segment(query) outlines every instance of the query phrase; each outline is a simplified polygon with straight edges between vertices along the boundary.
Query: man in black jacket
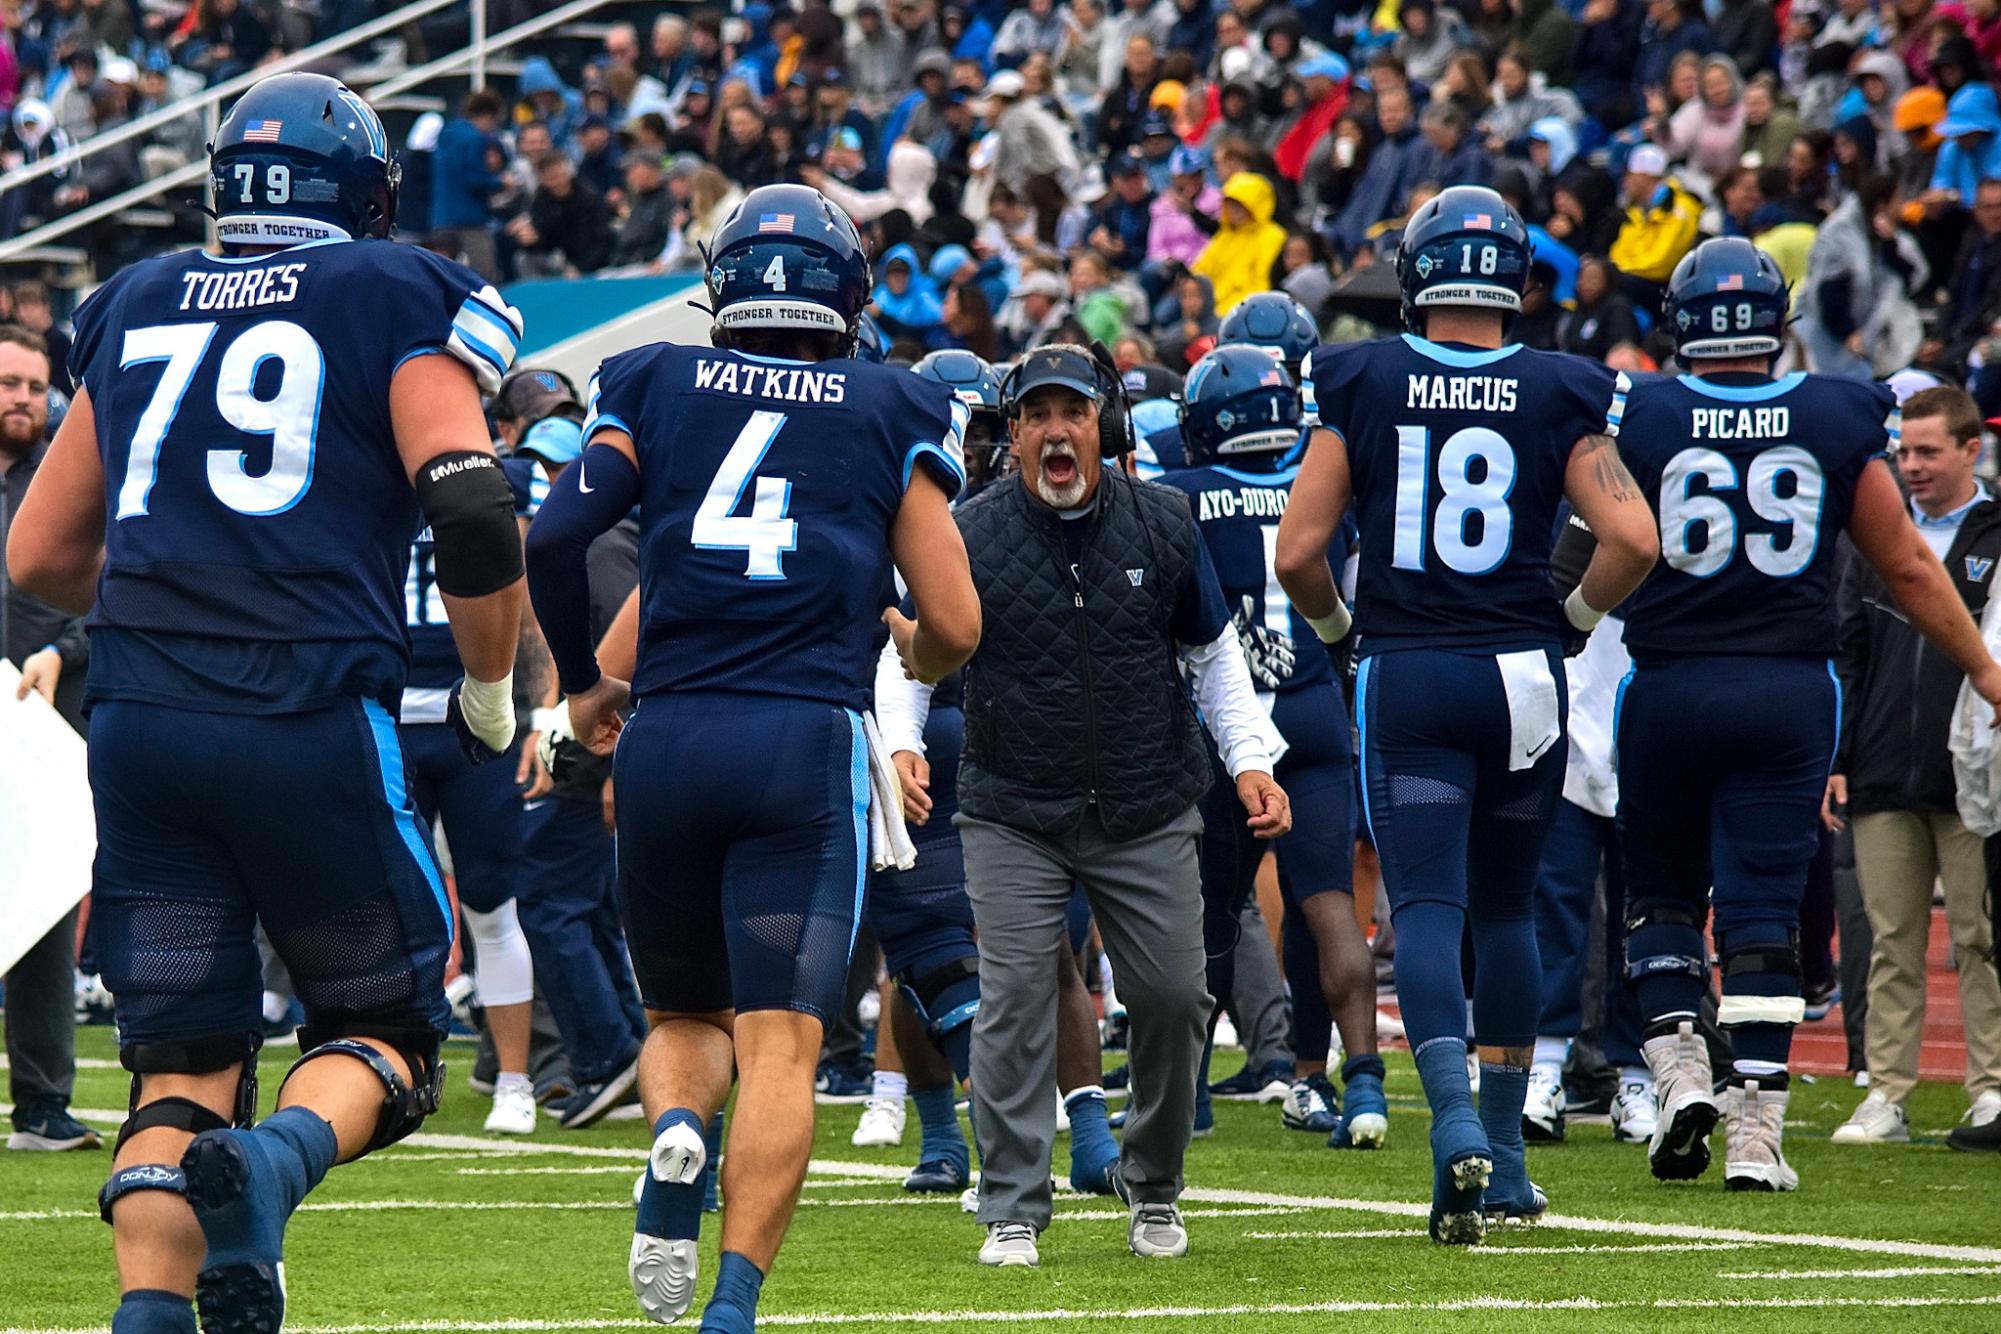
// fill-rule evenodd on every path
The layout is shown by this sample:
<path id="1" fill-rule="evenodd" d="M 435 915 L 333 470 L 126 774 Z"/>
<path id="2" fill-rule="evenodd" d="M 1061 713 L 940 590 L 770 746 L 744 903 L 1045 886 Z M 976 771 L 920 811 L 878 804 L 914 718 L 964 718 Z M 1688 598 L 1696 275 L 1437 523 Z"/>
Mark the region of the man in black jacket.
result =
<path id="1" fill-rule="evenodd" d="M 74 1080 L 74 1023 L 73 976 L 77 915 L 72 909 L 5 976 L 5 1044 L 10 1063 L 9 1096 L 15 1105 L 7 1148 L 21 1150 L 61 1150 L 98 1147 L 99 1136 L 67 1113 Z M 0 548 L 4 548 L 9 527 L 45 453 L 51 364 L 41 337 L 17 326 L 0 325 Z M 0 653 L 23 672 L 20 695 L 36 689 L 75 727 L 80 726 L 87 648 L 80 622 L 12 585 L 0 561 Z"/>
<path id="2" fill-rule="evenodd" d="M 1210 561 L 1182 495 L 1100 466 L 1124 446 L 1122 390 L 1108 356 L 1060 343 L 1032 352 L 1011 378 L 1005 405 L 1021 469 L 959 510 L 986 631 L 965 675 L 965 741 L 957 797 L 969 892 L 979 930 L 981 1005 L 971 1044 L 975 1121 L 984 1160 L 978 1219 L 988 1228 L 983 1264 L 1036 1265 L 1036 1235 L 1049 1222 L 1057 973 L 1073 880 L 1090 898 L 1131 1017 L 1131 1102 L 1115 1188 L 1130 1204 L 1128 1243 L 1139 1256 L 1183 1255 L 1188 1239 L 1176 1202 L 1193 1121 L 1195 1080 L 1212 1002 L 1205 989 L 1196 801 L 1212 782 L 1212 757 L 1195 712 L 1199 706 L 1258 838 L 1274 838 L 1291 826 L 1287 797 L 1269 775 L 1283 743 L 1258 701 Z"/>
<path id="3" fill-rule="evenodd" d="M 1831 823 L 1845 811 L 1855 822 L 1856 863 L 1874 939 L 1869 968 L 1866 1046 L 1871 1092 L 1833 1136 L 1834 1143 L 1900 1142 L 1910 1136 L 1903 1104 L 1917 1081 L 1925 1005 L 1926 959 L 1934 881 L 1943 885 L 1966 1037 L 1969 1120 L 1976 1130 L 2001 1120 L 2001 980 L 1988 960 L 1995 942 L 1986 910 L 1987 873 L 1982 840 L 1960 822 L 1947 737 L 1962 675 L 1912 627 L 1874 575 L 1858 561 L 1842 593 L 1841 681 L 1847 705 L 1829 795 Z M 1904 404 L 1898 465 L 1919 531 L 1939 556 L 1976 620 L 1983 613 L 2001 556 L 2001 507 L 1973 474 L 1982 423 L 1971 397 L 1956 388 L 1920 391 Z"/>

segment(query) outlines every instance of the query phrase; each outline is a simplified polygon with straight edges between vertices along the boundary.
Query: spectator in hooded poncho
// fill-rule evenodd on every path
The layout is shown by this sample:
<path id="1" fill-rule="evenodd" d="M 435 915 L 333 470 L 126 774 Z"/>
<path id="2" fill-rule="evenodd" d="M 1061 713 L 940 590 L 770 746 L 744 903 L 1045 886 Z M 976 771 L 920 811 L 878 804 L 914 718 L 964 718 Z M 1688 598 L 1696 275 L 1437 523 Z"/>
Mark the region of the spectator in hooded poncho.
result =
<path id="1" fill-rule="evenodd" d="M 921 264 L 914 248 L 906 243 L 891 248 L 885 255 L 881 268 L 881 279 L 871 295 L 871 306 L 886 338 L 892 341 L 907 338 L 929 345 L 944 323 L 942 303 L 932 279 Z"/>
<path id="2" fill-rule="evenodd" d="M 1937 125 L 1936 131 L 1944 140 L 1931 179 L 1930 202 L 1969 208 L 1980 181 L 2001 178 L 2001 107 L 1991 86 L 1979 83 L 1962 86 L 1948 101 L 1946 118 Z"/>
<path id="3" fill-rule="evenodd" d="M 1574 126 L 1583 119 L 1583 111 L 1574 95 L 1565 89 L 1548 87 L 1542 75 L 1532 72 L 1518 53 L 1504 53 L 1497 62 L 1495 78 L 1489 88 L 1490 105 L 1477 121 L 1477 130 L 1491 153 L 1519 153 L 1532 124 L 1555 116 Z"/>
<path id="4" fill-rule="evenodd" d="M 1283 248 L 1286 232 L 1272 220 L 1277 199 L 1270 181 L 1252 172 L 1237 172 L 1224 183 L 1221 226 L 1190 267 L 1197 274 L 1209 278 L 1214 287 L 1217 311 L 1225 315 L 1247 296 L 1268 289 L 1271 269 Z"/>
<path id="5" fill-rule="evenodd" d="M 585 114 L 582 95 L 562 81 L 547 57 L 536 55 L 523 62 L 518 82 L 519 97 L 528 106 L 528 118 L 546 123 L 556 148 L 574 154 L 576 137 Z"/>
<path id="6" fill-rule="evenodd" d="M 1429 84 L 1438 80 L 1454 55 L 1470 44 L 1471 38 L 1464 21 L 1455 9 L 1437 7 L 1433 0 L 1403 0 L 1398 13 L 1403 32 L 1392 47 L 1413 81 Z"/>

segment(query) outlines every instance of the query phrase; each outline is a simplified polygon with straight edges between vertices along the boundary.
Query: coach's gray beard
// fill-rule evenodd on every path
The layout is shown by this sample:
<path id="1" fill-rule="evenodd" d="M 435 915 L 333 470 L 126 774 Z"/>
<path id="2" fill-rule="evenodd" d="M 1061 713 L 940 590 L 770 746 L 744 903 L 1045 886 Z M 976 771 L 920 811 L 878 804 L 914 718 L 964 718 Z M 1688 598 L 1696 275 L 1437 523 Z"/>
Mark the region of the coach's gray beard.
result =
<path id="1" fill-rule="evenodd" d="M 1040 454 L 1035 487 L 1038 497 L 1046 504 L 1059 511 L 1071 510 L 1083 503 L 1087 487 L 1077 455 L 1067 442 L 1054 442 L 1044 446 Z M 1072 460 L 1074 471 L 1071 481 L 1061 486 L 1049 482 L 1046 470 L 1047 461 L 1053 457 Z"/>

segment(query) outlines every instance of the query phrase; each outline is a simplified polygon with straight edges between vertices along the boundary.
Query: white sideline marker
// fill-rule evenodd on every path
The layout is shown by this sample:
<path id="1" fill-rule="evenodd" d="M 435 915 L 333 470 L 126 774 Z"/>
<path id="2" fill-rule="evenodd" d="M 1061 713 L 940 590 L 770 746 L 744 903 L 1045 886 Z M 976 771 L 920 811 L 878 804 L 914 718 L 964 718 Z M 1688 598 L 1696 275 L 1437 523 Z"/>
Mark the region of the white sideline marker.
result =
<path id="1" fill-rule="evenodd" d="M 1737 1280 L 1891 1279 L 1937 1275 L 1958 1276 L 1984 1276 L 2001 1274 L 2001 1266 L 1928 1266 L 1916 1267 L 1840 1270 L 1784 1270 L 1753 1272 L 1719 1272 L 1717 1278 Z"/>

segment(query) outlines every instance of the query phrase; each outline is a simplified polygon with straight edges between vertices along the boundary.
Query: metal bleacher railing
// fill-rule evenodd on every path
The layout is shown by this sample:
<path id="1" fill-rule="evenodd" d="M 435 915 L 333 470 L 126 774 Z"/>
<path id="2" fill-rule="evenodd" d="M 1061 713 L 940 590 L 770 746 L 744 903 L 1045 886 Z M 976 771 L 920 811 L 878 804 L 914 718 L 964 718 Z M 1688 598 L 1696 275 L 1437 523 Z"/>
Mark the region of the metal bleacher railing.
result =
<path id="1" fill-rule="evenodd" d="M 414 0 L 403 7 L 274 62 L 257 68 L 72 146 L 63 152 L 0 177 L 0 195 L 192 114 L 202 114 L 210 138 L 220 120 L 222 108 L 260 79 L 286 70 L 320 67 L 334 57 L 465 0 Z M 470 41 L 463 49 L 397 72 L 357 89 L 376 105 L 440 77 L 468 73 L 473 88 L 483 88 L 493 55 L 524 40 L 553 31 L 592 12 L 618 4 L 621 0 L 571 0 L 497 33 L 487 32 L 487 0 L 470 0 Z M 0 243 L 0 264 L 40 258 L 55 262 L 81 262 L 84 252 L 52 244 L 73 233 L 174 191 L 204 181 L 207 163 L 199 160 L 152 178 Z"/>

